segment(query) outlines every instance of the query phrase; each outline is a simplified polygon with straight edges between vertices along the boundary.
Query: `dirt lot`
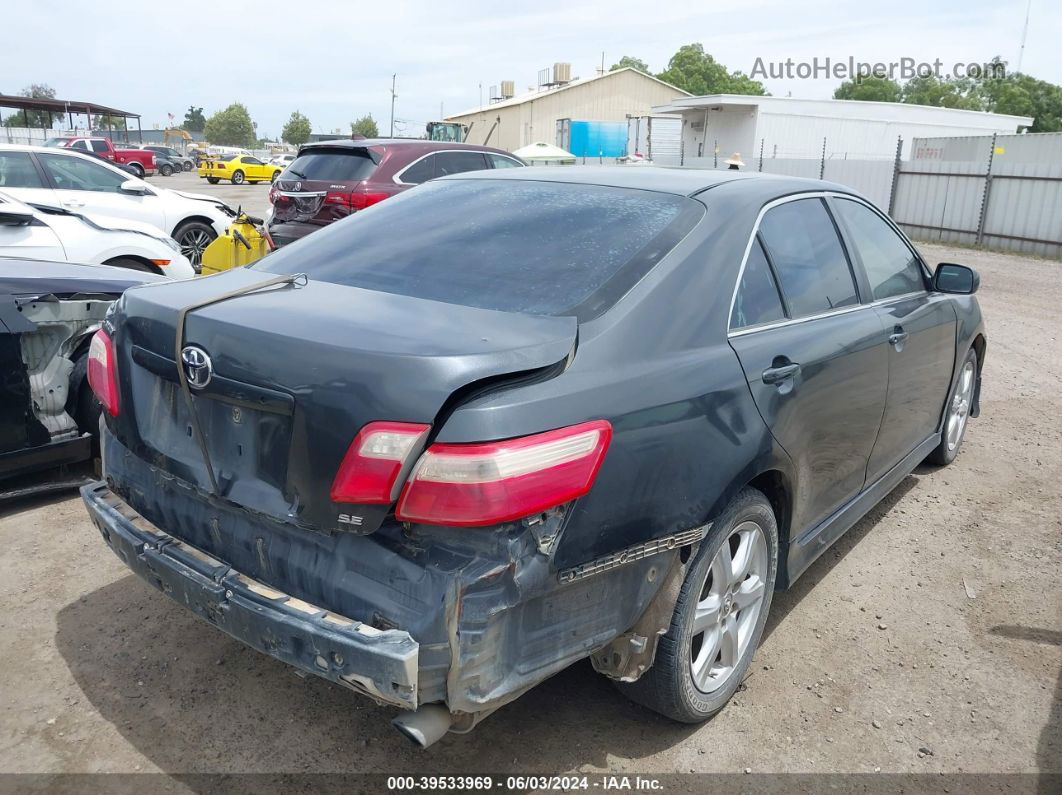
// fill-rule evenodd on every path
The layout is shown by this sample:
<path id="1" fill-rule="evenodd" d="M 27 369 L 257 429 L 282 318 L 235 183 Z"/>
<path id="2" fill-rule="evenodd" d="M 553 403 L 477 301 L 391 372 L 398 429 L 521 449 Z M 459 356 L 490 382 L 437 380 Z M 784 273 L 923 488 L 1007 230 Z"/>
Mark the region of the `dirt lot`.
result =
<path id="1" fill-rule="evenodd" d="M 586 664 L 576 665 L 494 715 L 468 736 L 450 735 L 427 751 L 417 751 L 388 726 L 394 712 L 321 681 L 300 679 L 284 666 L 229 639 L 129 574 L 102 542 L 75 496 L 0 506 L 0 727 L 0 772 L 162 771 L 173 775 L 214 772 L 403 772 L 412 774 L 601 771 L 652 774 L 670 772 L 1062 772 L 1062 303 L 1062 263 L 925 245 L 928 260 L 968 262 L 981 271 L 989 340 L 981 418 L 971 424 L 963 452 L 949 469 L 920 468 L 807 572 L 792 591 L 776 596 L 766 635 L 743 691 L 719 717 L 703 727 L 677 726 L 624 700 Z M 264 186 L 244 186 L 248 195 L 265 195 Z"/>

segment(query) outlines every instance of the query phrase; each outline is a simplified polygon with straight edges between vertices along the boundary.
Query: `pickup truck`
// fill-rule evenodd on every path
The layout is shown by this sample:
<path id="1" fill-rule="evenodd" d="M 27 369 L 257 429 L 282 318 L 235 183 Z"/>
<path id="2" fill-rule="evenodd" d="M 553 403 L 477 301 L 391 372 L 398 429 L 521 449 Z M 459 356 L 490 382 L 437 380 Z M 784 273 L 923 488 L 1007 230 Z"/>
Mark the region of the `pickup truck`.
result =
<path id="1" fill-rule="evenodd" d="M 101 156 L 118 165 L 128 165 L 136 171 L 139 178 L 155 174 L 156 168 L 154 152 L 146 150 L 127 148 L 115 148 L 109 139 L 101 137 L 79 137 L 70 136 L 49 139 L 45 145 L 84 151 Z"/>

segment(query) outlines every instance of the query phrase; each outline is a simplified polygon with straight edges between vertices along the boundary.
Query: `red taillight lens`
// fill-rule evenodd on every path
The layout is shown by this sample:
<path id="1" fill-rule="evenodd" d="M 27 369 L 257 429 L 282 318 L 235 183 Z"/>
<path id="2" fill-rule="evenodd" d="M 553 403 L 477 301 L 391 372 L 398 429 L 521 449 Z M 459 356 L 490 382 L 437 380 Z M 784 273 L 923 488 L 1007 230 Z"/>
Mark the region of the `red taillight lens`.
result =
<path id="1" fill-rule="evenodd" d="M 279 192 L 276 187 L 271 187 L 268 193 L 268 200 L 271 204 L 275 204 Z"/>
<path id="2" fill-rule="evenodd" d="M 386 199 L 391 195 L 383 192 L 369 193 L 356 193 L 350 194 L 349 201 L 350 207 L 354 210 L 360 210 Z"/>
<path id="3" fill-rule="evenodd" d="M 88 356 L 87 373 L 89 384 L 105 410 L 112 416 L 118 416 L 120 407 L 119 399 L 117 366 L 113 344 L 111 339 L 105 330 L 99 329 L 91 340 Z"/>
<path id="4" fill-rule="evenodd" d="M 222 163 L 218 163 L 213 166 L 218 170 L 225 170 L 226 166 Z"/>
<path id="5" fill-rule="evenodd" d="M 491 525 L 524 517 L 564 503 L 586 494 L 592 486 L 611 440 L 612 428 L 608 421 L 598 420 L 522 438 L 483 444 L 434 444 L 422 455 L 403 491 L 396 510 L 397 519 L 411 522 L 474 527 Z"/>
<path id="6" fill-rule="evenodd" d="M 331 497 L 334 502 L 362 504 L 389 504 L 394 501 L 398 485 L 398 477 L 407 461 L 421 446 L 431 426 L 422 424 L 391 422 L 372 422 L 363 427 L 357 434 L 344 457 L 331 488 Z"/>

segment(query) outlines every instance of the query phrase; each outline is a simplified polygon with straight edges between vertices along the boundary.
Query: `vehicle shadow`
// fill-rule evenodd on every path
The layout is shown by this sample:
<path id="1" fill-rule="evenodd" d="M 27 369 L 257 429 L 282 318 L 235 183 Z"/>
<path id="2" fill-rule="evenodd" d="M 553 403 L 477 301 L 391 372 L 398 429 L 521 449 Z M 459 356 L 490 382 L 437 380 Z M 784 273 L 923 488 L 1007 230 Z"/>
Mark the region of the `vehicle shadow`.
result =
<path id="1" fill-rule="evenodd" d="M 763 643 L 798 603 L 810 593 L 855 546 L 877 526 L 881 519 L 899 503 L 919 482 L 918 474 L 924 470 L 920 467 L 905 478 L 886 496 L 828 549 L 806 570 L 789 590 L 777 593 L 773 598 L 763 636 Z"/>
<path id="2" fill-rule="evenodd" d="M 1062 769 L 1062 671 L 1060 671 L 1048 719 L 1041 732 L 1036 755 L 1038 771 L 1042 774 L 1053 774 L 1052 778 L 1041 782 L 1041 792 L 1058 792 L 1051 788 L 1057 786 Z M 1062 646 L 1062 631 L 1016 625 L 997 625 L 989 629 L 989 634 L 1012 640 L 1057 646 Z"/>
<path id="3" fill-rule="evenodd" d="M 291 668 L 233 640 L 130 574 L 63 607 L 57 617 L 56 646 L 81 690 L 103 719 L 113 724 L 125 739 L 162 771 L 178 776 L 208 773 L 403 773 L 428 775 L 486 773 L 555 773 L 588 765 L 610 769 L 612 755 L 635 760 L 668 749 L 702 727 L 678 725 L 626 700 L 585 661 L 569 668 L 485 719 L 469 736 L 449 735 L 427 750 L 418 750 L 389 725 L 397 710 L 381 706 L 316 677 L 298 678 Z"/>

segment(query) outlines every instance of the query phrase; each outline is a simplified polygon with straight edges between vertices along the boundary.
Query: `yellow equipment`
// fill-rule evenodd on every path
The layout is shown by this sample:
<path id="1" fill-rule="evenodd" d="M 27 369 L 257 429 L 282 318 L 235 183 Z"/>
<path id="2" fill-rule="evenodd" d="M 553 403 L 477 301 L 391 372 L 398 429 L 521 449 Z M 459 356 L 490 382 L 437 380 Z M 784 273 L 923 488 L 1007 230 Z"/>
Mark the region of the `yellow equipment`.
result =
<path id="1" fill-rule="evenodd" d="M 208 245 L 203 252 L 200 275 L 208 275 L 249 264 L 263 257 L 273 249 L 271 241 L 265 233 L 263 221 L 238 209 L 236 216 L 225 232 Z"/>

